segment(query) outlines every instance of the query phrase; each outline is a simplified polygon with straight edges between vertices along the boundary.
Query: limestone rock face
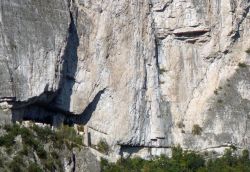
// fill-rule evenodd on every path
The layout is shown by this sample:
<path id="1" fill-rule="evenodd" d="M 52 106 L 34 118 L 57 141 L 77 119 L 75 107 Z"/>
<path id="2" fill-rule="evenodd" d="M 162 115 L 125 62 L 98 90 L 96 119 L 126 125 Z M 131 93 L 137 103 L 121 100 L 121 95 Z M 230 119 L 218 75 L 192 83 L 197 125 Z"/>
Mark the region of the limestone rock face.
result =
<path id="1" fill-rule="evenodd" d="M 60 64 L 62 61 L 63 52 L 65 48 L 67 32 L 70 20 L 69 10 L 68 8 L 69 4 L 66 0 L 46 1 L 24 1 L 14 0 L 12 1 L 1 1 L 0 26 L 1 39 L 0 40 L 0 79 L 1 77 L 0 94 L 1 100 L 26 101 L 33 98 L 41 96 L 41 99 L 45 99 L 49 98 L 50 93 L 56 92 L 58 89 L 60 74 Z"/>
<path id="2" fill-rule="evenodd" d="M 250 16 L 249 12 L 250 4 L 249 0 L 147 0 L 109 0 L 105 1 L 91 0 L 65 0 L 43 1 L 17 0 L 13 1 L 1 1 L 0 26 L 0 77 L 2 81 L 0 87 L 0 100 L 4 106 L 12 110 L 13 119 L 33 119 L 43 121 L 83 124 L 88 126 L 92 144 L 97 144 L 101 139 L 105 139 L 117 153 L 130 152 L 139 152 L 131 146 L 151 148 L 152 154 L 157 154 L 173 145 L 180 144 L 185 148 L 201 150 L 226 146 L 233 144 L 241 148 L 247 148 L 250 142 L 250 78 L 250 59 Z M 202 131 L 196 136 L 194 126 L 202 127 Z"/>

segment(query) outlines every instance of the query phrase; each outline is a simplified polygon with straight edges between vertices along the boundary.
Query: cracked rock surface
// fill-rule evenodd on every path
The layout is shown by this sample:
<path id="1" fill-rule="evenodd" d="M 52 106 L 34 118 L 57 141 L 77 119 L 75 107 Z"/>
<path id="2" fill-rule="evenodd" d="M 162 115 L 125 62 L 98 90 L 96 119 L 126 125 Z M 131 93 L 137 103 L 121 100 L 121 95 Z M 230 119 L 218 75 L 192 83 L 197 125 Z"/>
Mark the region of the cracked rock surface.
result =
<path id="1" fill-rule="evenodd" d="M 100 139 L 106 139 L 116 153 L 123 152 L 134 153 L 145 147 L 153 154 L 162 153 L 172 145 L 181 144 L 184 148 L 202 150 L 219 147 L 232 144 L 240 148 L 249 148 L 250 142 L 250 69 L 250 25 L 249 0 L 116 0 L 101 1 L 97 0 L 55 0 L 51 1 L 37 0 L 14 0 L 10 1 L 0 1 L 0 104 L 2 108 L 0 114 L 11 113 L 14 120 L 35 120 L 57 124 L 62 122 L 88 125 L 92 143 L 97 144 Z M 199 136 L 191 133 L 195 125 L 201 126 L 202 130 Z"/>

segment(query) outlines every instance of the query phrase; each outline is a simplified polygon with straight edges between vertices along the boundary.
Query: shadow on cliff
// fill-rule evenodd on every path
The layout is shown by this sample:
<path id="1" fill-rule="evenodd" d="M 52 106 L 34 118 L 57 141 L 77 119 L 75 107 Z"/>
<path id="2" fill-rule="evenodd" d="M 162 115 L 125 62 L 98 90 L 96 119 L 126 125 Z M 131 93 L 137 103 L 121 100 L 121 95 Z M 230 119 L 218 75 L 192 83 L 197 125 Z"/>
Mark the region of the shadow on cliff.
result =
<path id="1" fill-rule="evenodd" d="M 65 118 L 64 123 L 69 125 L 78 124 L 82 125 L 86 125 L 92 116 L 93 113 L 96 109 L 98 103 L 101 97 L 101 96 L 105 91 L 105 89 L 104 89 L 100 91 L 96 94 L 96 95 L 93 100 L 85 109 L 81 115 L 66 115 Z"/>
<path id="2" fill-rule="evenodd" d="M 53 98 L 51 99 L 45 99 L 42 97 L 49 97 L 46 95 L 51 95 L 52 93 L 48 92 L 46 87 L 43 94 L 36 97 L 32 98 L 32 101 L 28 101 L 31 103 L 27 103 L 19 107 L 17 106 L 12 109 L 12 120 L 15 121 L 29 120 L 46 123 L 52 124 L 54 118 L 60 116 L 59 119 L 63 120 L 63 114 L 69 113 L 70 107 L 70 98 L 73 92 L 73 87 L 75 83 L 75 76 L 77 69 L 78 58 L 77 51 L 79 44 L 79 39 L 77 31 L 76 20 L 73 15 L 70 11 L 70 24 L 68 30 L 68 34 L 66 46 L 64 51 L 64 55 L 62 56 L 63 64 L 62 63 L 61 77 L 59 83 L 59 90 L 55 93 L 53 93 Z M 48 100 L 44 102 L 43 100 Z M 18 105 L 19 103 L 15 103 Z"/>
<path id="3" fill-rule="evenodd" d="M 56 126 L 58 126 L 63 123 L 69 125 L 78 124 L 82 125 L 86 125 L 92 116 L 93 112 L 95 111 L 102 94 L 106 91 L 105 90 L 104 88 L 103 90 L 99 91 L 90 104 L 85 108 L 84 112 L 79 115 L 74 115 L 68 112 L 66 112 L 58 108 L 46 105 L 47 104 L 40 104 L 38 103 L 27 106 L 23 108 L 15 109 L 12 110 L 13 118 L 14 116 L 13 121 L 24 121 L 29 120 L 42 123 L 50 124 Z"/>
<path id="4" fill-rule="evenodd" d="M 78 58 L 77 51 L 79 44 L 79 39 L 76 26 L 76 22 L 71 12 L 70 14 L 71 22 L 69 26 L 68 33 L 67 45 L 66 46 L 63 57 L 62 77 L 59 84 L 60 84 L 59 91 L 57 95 L 53 101 L 50 104 L 64 110 L 65 111 L 69 111 L 70 107 L 70 98 L 72 94 L 73 90 L 73 87 L 75 83 L 75 76 L 77 69 Z"/>

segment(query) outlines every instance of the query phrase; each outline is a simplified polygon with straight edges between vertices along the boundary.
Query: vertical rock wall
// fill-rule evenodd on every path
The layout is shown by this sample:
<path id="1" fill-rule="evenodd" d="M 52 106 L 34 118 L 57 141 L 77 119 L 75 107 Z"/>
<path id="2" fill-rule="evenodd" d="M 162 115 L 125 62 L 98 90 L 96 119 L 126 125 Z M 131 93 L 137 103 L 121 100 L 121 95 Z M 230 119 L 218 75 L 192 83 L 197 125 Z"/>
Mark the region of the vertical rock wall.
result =
<path id="1" fill-rule="evenodd" d="M 250 4 L 248 0 L 214 0 L 153 0 L 149 1 L 141 0 L 103 1 L 91 0 L 82 0 L 32 1 L 25 0 L 21 1 L 1 1 L 0 26 L 1 33 L 0 46 L 0 77 L 2 81 L 0 92 L 1 108 L 11 108 L 15 120 L 30 119 L 58 123 L 62 122 L 88 125 L 92 144 L 97 144 L 100 139 L 106 139 L 115 151 L 118 145 L 125 149 L 150 147 L 153 153 L 176 144 L 180 144 L 185 148 L 202 150 L 206 149 L 223 147 L 232 144 L 242 148 L 248 146 L 250 141 L 249 122 L 249 62 L 250 52 L 249 31 L 250 23 L 249 8 Z M 201 126 L 202 132 L 198 135 L 191 134 L 195 125 Z"/>

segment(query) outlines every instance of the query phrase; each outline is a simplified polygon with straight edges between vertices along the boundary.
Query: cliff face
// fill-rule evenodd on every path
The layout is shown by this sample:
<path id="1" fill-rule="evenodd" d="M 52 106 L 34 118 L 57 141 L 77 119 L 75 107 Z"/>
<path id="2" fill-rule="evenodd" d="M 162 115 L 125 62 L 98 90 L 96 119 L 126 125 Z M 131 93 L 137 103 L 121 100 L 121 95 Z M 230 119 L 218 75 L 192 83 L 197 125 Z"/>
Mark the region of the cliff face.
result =
<path id="1" fill-rule="evenodd" d="M 36 0 L 0 1 L 1 10 L 0 17 L 0 73 L 1 83 L 0 87 L 1 119 L 8 118 L 8 114 L 12 115 L 12 120 L 34 120 L 42 122 L 50 122 L 56 125 L 62 122 L 69 123 L 83 124 L 88 126 L 92 143 L 96 144 L 100 139 L 104 139 L 118 151 L 121 146 L 121 153 L 137 151 L 142 147 L 150 147 L 151 153 L 156 154 L 175 144 L 180 144 L 186 148 L 199 150 L 223 147 L 233 144 L 240 148 L 249 146 L 250 140 L 250 78 L 250 71 L 248 65 L 250 65 L 250 27 L 249 0 L 148 0 L 99 1 L 95 0 L 56 0 L 52 1 Z M 196 133 L 194 130 L 200 127 L 203 131 Z M 139 146 L 132 150 L 131 146 Z"/>

